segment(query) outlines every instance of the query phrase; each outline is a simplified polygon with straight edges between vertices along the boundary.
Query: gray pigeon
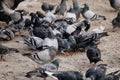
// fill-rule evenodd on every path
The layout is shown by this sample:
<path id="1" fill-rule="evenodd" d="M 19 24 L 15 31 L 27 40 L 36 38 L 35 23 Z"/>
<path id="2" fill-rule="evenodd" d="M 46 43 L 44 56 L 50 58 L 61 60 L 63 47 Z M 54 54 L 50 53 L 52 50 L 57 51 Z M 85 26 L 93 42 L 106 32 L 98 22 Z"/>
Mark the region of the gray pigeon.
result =
<path id="1" fill-rule="evenodd" d="M 83 4 L 83 7 L 81 7 L 81 12 L 83 17 L 86 19 L 93 20 L 91 21 L 98 20 L 106 20 L 106 17 L 101 15 L 97 14 L 89 9 L 89 8 L 88 4 Z"/>
<path id="2" fill-rule="evenodd" d="M 1 55 L 0 60 L 3 60 L 4 62 L 3 56 L 8 54 L 15 53 L 19 52 L 18 49 L 14 48 L 10 48 L 3 45 L 0 45 L 0 57 Z"/>
<path id="3" fill-rule="evenodd" d="M 66 1 L 68 0 L 61 0 L 61 2 L 57 7 L 54 14 L 61 15 L 63 16 L 67 9 Z"/>
<path id="4" fill-rule="evenodd" d="M 109 0 L 111 7 L 117 10 L 119 10 L 120 8 L 120 0 Z"/>
<path id="5" fill-rule="evenodd" d="M 34 61 L 39 64 L 44 64 L 52 60 L 53 60 L 56 55 L 57 51 L 56 48 L 52 47 L 54 46 L 48 47 L 50 46 L 46 46 L 45 45 L 44 50 L 38 52 L 31 54 L 33 53 L 27 53 L 23 54 L 23 56 L 27 56 L 28 57 Z"/>

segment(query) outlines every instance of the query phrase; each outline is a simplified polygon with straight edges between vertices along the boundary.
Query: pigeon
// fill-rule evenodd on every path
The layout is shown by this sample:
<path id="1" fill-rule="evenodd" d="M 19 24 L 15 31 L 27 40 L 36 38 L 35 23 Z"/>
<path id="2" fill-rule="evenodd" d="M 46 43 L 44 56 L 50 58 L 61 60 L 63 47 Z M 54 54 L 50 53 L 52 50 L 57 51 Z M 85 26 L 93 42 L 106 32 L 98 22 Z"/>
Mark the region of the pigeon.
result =
<path id="1" fill-rule="evenodd" d="M 48 2 L 43 2 L 41 6 L 42 10 L 46 12 L 51 11 L 53 10 L 55 6 L 47 3 Z"/>
<path id="2" fill-rule="evenodd" d="M 63 71 L 51 72 L 43 70 L 42 72 L 41 70 L 41 74 L 48 76 L 56 80 L 83 80 L 83 74 L 79 71 Z"/>
<path id="3" fill-rule="evenodd" d="M 105 80 L 120 80 L 120 70 L 116 70 L 118 71 L 112 72 L 110 73 L 105 76 Z"/>
<path id="4" fill-rule="evenodd" d="M 81 7 L 81 11 L 82 15 L 85 19 L 88 19 L 92 21 L 99 20 L 106 20 L 106 17 L 101 15 L 99 15 L 90 10 L 88 4 L 83 4 L 83 7 Z"/>
<path id="5" fill-rule="evenodd" d="M 52 46 L 48 47 L 50 46 L 44 46 L 44 49 L 38 52 L 31 54 L 33 53 L 24 53 L 23 56 L 26 56 L 33 60 L 35 62 L 39 64 L 44 64 L 52 60 L 53 60 L 56 55 L 57 50 L 55 50 L 57 49 Z"/>
<path id="6" fill-rule="evenodd" d="M 81 10 L 78 4 L 77 0 L 72 0 L 73 4 L 73 8 L 76 15 L 77 21 L 80 17 L 80 14 Z"/>
<path id="7" fill-rule="evenodd" d="M 83 40 L 92 39 L 95 41 L 97 41 L 101 39 L 103 37 L 109 36 L 108 33 L 108 32 L 97 33 L 93 31 L 89 32 L 80 34 L 80 36 Z"/>
<path id="8" fill-rule="evenodd" d="M 117 17 L 115 17 L 112 21 L 113 29 L 117 28 L 115 27 L 120 27 L 120 12 L 118 12 Z"/>
<path id="9" fill-rule="evenodd" d="M 38 37 L 33 36 L 25 37 L 27 36 L 22 36 L 23 38 L 23 40 L 15 41 L 18 43 L 26 44 L 27 45 L 34 50 L 41 50 L 42 48 L 43 43 L 43 39 L 42 39 Z"/>
<path id="10" fill-rule="evenodd" d="M 10 48 L 6 46 L 2 45 L 0 45 L 0 54 L 1 58 L 0 56 L 0 61 L 4 61 L 3 56 L 9 54 L 14 53 L 18 53 L 20 51 L 18 49 L 14 48 Z"/>
<path id="11" fill-rule="evenodd" d="M 120 8 L 120 0 L 109 0 L 111 7 L 117 10 L 119 10 Z"/>
<path id="12" fill-rule="evenodd" d="M 61 2 L 57 7 L 54 14 L 57 15 L 55 14 L 60 15 L 64 16 L 65 11 L 66 13 L 67 8 L 66 1 L 68 0 L 61 0 Z"/>
<path id="13" fill-rule="evenodd" d="M 53 72 L 57 71 L 59 67 L 59 62 L 62 60 L 58 59 L 53 60 L 52 62 L 48 63 L 45 64 L 40 66 L 36 69 L 33 71 L 27 72 L 25 76 L 28 78 L 31 78 L 33 76 L 45 78 L 43 79 L 46 80 L 47 77 L 49 77 L 40 73 L 43 69 L 44 70 L 48 71 Z"/>
<path id="14" fill-rule="evenodd" d="M 99 64 L 101 65 L 94 66 L 87 70 L 85 76 L 86 76 L 86 80 L 105 80 L 105 76 L 107 64 Z"/>
<path id="15" fill-rule="evenodd" d="M 0 31 L 0 39 L 9 41 L 10 40 L 14 39 L 15 35 L 11 30 L 6 28 L 5 30 L 5 28 L 1 28 Z"/>
<path id="16" fill-rule="evenodd" d="M 95 64 L 100 61 L 102 61 L 101 56 L 101 52 L 99 48 L 98 47 L 94 47 L 95 43 L 93 46 L 88 46 L 86 52 L 88 58 L 91 64 L 93 64 L 91 63 Z"/>
<path id="17" fill-rule="evenodd" d="M 92 43 L 93 43 L 94 40 L 91 38 L 92 39 L 87 39 L 85 40 L 81 39 L 81 35 L 80 37 L 75 37 L 76 43 L 76 44 L 73 48 L 74 52 L 75 51 L 80 48 L 81 50 L 81 48 L 84 49 L 90 45 Z"/>

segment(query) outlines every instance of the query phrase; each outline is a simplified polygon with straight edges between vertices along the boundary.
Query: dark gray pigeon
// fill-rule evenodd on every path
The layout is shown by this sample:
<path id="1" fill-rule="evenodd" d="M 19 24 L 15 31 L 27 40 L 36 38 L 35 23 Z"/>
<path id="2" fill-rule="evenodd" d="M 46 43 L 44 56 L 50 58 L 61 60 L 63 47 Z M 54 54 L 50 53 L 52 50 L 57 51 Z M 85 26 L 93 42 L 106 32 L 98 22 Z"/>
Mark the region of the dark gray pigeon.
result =
<path id="1" fill-rule="evenodd" d="M 61 2 L 57 7 L 54 14 L 60 15 L 64 16 L 65 11 L 66 13 L 67 8 L 66 1 L 68 0 L 61 0 Z"/>
<path id="2" fill-rule="evenodd" d="M 120 8 L 120 0 L 109 0 L 111 7 L 117 10 L 119 10 Z"/>
<path id="3" fill-rule="evenodd" d="M 56 80 L 83 80 L 83 74 L 79 71 L 65 71 L 51 72 L 43 70 L 42 72 L 41 70 L 41 73 L 50 77 Z"/>
<path id="4" fill-rule="evenodd" d="M 8 54 L 15 53 L 19 52 L 18 49 L 14 48 L 10 48 L 3 45 L 0 45 L 0 61 L 3 60 L 4 62 L 3 56 Z"/>
<path id="5" fill-rule="evenodd" d="M 88 69 L 85 75 L 86 75 L 86 80 L 105 80 L 105 76 L 106 70 L 107 65 L 105 64 L 101 64 L 97 66 L 93 66 L 92 68 Z"/>
<path id="6" fill-rule="evenodd" d="M 95 44 L 92 46 L 87 47 L 86 53 L 89 60 L 92 65 L 92 63 L 95 64 L 100 61 L 102 61 L 101 56 L 101 52 L 99 48 L 93 46 L 95 45 Z"/>

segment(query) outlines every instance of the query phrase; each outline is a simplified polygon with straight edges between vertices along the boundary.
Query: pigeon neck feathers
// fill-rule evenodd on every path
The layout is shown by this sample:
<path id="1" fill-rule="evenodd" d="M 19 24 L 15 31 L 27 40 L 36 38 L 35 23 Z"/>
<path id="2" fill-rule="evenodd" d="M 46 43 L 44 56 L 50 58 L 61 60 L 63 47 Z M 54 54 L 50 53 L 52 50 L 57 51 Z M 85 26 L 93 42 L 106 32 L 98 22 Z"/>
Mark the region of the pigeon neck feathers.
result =
<path id="1" fill-rule="evenodd" d="M 52 61 L 51 63 L 55 65 L 56 67 L 57 65 L 57 70 L 59 66 L 59 62 L 57 58 L 56 60 Z"/>
<path id="2" fill-rule="evenodd" d="M 89 10 L 89 6 L 86 4 L 84 4 L 83 13 L 84 13 Z"/>

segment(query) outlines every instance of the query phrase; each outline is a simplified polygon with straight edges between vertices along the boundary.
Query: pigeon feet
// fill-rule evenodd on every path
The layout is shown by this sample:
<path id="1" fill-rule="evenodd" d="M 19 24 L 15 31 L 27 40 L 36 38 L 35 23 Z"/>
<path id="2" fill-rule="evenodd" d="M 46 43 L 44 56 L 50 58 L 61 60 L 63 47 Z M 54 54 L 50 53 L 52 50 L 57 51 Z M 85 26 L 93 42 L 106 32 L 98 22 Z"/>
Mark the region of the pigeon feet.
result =
<path id="1" fill-rule="evenodd" d="M 91 68 L 96 65 L 94 64 L 96 63 L 92 63 L 88 66 Z"/>
<path id="2" fill-rule="evenodd" d="M 3 55 L 1 55 L 0 60 L 1 61 L 6 61 L 3 57 Z"/>
<path id="3" fill-rule="evenodd" d="M 67 52 L 62 53 L 66 56 L 71 56 L 73 55 Z"/>
<path id="4" fill-rule="evenodd" d="M 45 77 L 44 80 L 47 80 Z"/>

